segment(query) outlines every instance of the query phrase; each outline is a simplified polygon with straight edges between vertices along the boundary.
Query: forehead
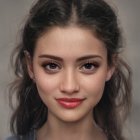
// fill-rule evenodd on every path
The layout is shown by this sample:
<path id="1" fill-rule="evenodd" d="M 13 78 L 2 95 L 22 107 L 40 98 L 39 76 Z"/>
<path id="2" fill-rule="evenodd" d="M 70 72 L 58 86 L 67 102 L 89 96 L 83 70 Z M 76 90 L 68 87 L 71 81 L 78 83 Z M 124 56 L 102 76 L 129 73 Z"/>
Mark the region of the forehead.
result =
<path id="1" fill-rule="evenodd" d="M 106 49 L 104 43 L 95 36 L 90 30 L 81 28 L 79 27 L 69 27 L 65 28 L 55 27 L 45 33 L 38 39 L 36 44 L 35 55 L 38 55 L 43 53 L 45 54 L 56 55 L 62 57 L 67 57 L 70 55 L 74 57 L 79 56 L 77 55 L 94 54 L 99 54 L 104 56 L 102 57 L 106 57 Z"/>

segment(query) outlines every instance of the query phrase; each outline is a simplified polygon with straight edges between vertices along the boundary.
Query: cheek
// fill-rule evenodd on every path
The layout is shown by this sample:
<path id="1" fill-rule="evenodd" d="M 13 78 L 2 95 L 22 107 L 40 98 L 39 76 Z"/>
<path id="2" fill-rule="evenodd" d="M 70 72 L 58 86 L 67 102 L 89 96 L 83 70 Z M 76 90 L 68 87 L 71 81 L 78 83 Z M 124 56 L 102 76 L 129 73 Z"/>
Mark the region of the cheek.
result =
<path id="1" fill-rule="evenodd" d="M 80 81 L 82 81 L 82 84 L 84 88 L 83 87 L 84 91 L 84 92 L 88 93 L 88 95 L 93 101 L 94 99 L 96 103 L 96 100 L 100 100 L 100 97 L 101 99 L 103 93 L 106 80 L 106 74 L 104 73 L 99 73 L 101 74 L 96 74 L 90 77 L 90 76 Z"/>
<path id="2" fill-rule="evenodd" d="M 39 76 L 36 78 L 36 84 L 38 91 L 38 93 L 40 97 L 46 106 L 50 106 L 48 105 L 53 101 L 51 101 L 52 99 L 55 95 L 56 92 L 57 94 L 58 80 L 55 80 L 57 79 L 49 76 L 41 76 L 37 75 Z"/>
<path id="3" fill-rule="evenodd" d="M 58 78 L 54 76 L 50 76 L 46 74 L 42 73 L 37 73 L 36 76 L 36 83 L 39 94 L 44 96 L 48 96 L 53 94 L 56 90 L 58 86 L 59 82 Z"/>

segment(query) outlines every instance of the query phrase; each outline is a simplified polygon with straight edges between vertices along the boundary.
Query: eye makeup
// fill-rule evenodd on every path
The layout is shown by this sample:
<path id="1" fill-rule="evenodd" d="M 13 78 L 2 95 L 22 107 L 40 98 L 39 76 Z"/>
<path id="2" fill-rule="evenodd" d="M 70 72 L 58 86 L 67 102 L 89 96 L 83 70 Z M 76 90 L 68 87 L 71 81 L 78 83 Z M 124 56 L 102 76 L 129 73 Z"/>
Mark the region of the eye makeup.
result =
<path id="1" fill-rule="evenodd" d="M 80 71 L 83 73 L 88 74 L 92 74 L 93 73 L 99 68 L 100 64 L 100 63 L 94 60 L 87 60 L 83 62 L 82 63 L 80 67 Z"/>
<path id="2" fill-rule="evenodd" d="M 45 61 L 41 63 L 41 65 L 45 71 L 46 72 L 50 74 L 54 74 L 60 71 L 61 69 L 61 68 L 60 64 L 57 64 L 59 63 L 54 60 L 45 60 Z"/>
<path id="3" fill-rule="evenodd" d="M 101 59 L 100 57 L 95 55 L 96 56 L 92 55 L 88 55 L 86 56 L 80 57 L 73 62 L 74 63 L 72 67 L 78 68 L 80 71 L 81 72 L 85 74 L 91 74 L 95 73 L 97 69 L 98 69 L 101 64 L 102 57 Z M 42 55 L 38 57 L 41 58 L 41 65 L 46 73 L 51 74 L 55 74 L 59 72 L 63 67 L 67 65 L 67 62 L 63 61 L 65 60 L 61 58 L 56 56 L 48 55 Z"/>

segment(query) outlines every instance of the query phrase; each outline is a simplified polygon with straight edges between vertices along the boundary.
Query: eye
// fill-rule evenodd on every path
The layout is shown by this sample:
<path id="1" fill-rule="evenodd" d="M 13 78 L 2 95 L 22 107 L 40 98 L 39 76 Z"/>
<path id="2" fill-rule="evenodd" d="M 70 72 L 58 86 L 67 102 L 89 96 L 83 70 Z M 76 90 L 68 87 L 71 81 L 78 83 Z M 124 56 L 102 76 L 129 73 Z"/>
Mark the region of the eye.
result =
<path id="1" fill-rule="evenodd" d="M 95 71 L 99 66 L 100 65 L 96 62 L 87 62 L 83 64 L 80 68 L 80 70 L 84 73 L 88 73 L 86 74 L 90 73 L 88 74 L 95 72 Z"/>
<path id="2" fill-rule="evenodd" d="M 61 69 L 59 65 L 53 62 L 50 62 L 46 63 L 42 64 L 42 65 L 46 72 L 47 71 L 49 73 L 56 73 Z"/>

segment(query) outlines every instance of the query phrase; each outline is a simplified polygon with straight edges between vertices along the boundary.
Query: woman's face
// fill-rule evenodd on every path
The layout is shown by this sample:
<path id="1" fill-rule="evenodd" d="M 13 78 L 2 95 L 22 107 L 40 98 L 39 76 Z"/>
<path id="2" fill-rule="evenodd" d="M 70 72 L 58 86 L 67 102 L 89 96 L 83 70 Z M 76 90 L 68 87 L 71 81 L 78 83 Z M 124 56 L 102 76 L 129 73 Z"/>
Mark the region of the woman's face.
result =
<path id="1" fill-rule="evenodd" d="M 34 54 L 32 65 L 28 62 L 28 68 L 30 77 L 34 79 L 40 96 L 45 105 L 48 107 L 48 117 L 50 117 L 64 121 L 69 122 L 77 121 L 83 118 L 87 117 L 91 117 L 93 109 L 100 100 L 102 96 L 104 90 L 105 82 L 110 79 L 114 69 L 109 67 L 107 61 L 107 51 L 104 46 L 103 42 L 98 39 L 88 30 L 76 27 L 71 27 L 63 28 L 55 27 L 46 33 L 37 40 L 36 47 Z"/>

